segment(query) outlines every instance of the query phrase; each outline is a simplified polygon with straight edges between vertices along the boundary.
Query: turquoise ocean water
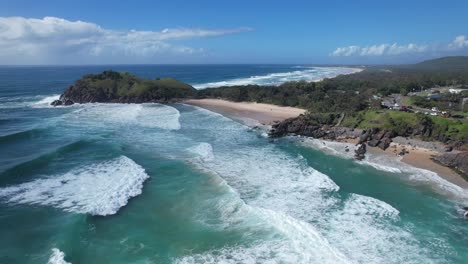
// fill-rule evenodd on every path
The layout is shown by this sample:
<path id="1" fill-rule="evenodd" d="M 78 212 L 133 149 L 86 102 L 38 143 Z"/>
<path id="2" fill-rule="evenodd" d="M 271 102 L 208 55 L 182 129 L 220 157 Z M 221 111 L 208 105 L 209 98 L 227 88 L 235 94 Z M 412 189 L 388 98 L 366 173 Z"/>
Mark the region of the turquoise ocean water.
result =
<path id="1" fill-rule="evenodd" d="M 182 104 L 165 105 L 153 104 L 89 104 L 54 108 L 47 105 L 69 85 L 84 74 L 108 69 L 128 71 L 143 77 L 174 77 L 198 87 L 249 83 L 276 84 L 289 80 L 315 80 L 350 71 L 338 68 L 313 68 L 294 65 L 115 66 L 50 67 L 0 67 L 0 263 L 376 263 L 468 263 L 468 221 L 463 220 L 458 209 L 466 200 L 466 191 L 444 183 L 420 170 L 403 170 L 390 163 L 386 166 L 357 162 L 305 146 L 292 137 L 272 142 L 261 131 L 253 130 L 224 116 L 199 108 Z M 423 177 L 433 179 L 421 183 Z"/>

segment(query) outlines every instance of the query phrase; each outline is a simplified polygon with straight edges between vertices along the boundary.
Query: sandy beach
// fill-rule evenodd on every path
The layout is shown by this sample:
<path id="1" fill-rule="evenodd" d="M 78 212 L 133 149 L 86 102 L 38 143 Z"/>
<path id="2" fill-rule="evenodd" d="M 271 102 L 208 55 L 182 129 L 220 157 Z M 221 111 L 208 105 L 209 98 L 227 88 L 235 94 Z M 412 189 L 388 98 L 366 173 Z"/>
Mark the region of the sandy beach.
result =
<path id="1" fill-rule="evenodd" d="M 377 147 L 368 147 L 367 151 L 372 154 L 377 155 L 386 155 L 390 158 L 396 158 L 401 157 L 401 161 L 409 165 L 417 168 L 429 170 L 434 172 L 444 179 L 465 189 L 468 189 L 468 182 L 462 178 L 463 177 L 451 169 L 437 163 L 431 159 L 434 156 L 442 154 L 437 150 L 441 147 L 437 145 L 431 148 L 427 148 L 415 146 L 414 142 L 418 140 L 410 140 L 414 144 L 404 144 L 392 142 L 389 147 L 384 151 Z M 355 144 L 357 143 L 357 139 L 348 139 L 343 142 Z M 399 154 L 404 149 L 408 152 L 401 156 Z"/>
<path id="2" fill-rule="evenodd" d="M 409 145 L 405 145 L 397 143 L 392 143 L 385 153 L 396 156 L 404 149 L 409 152 L 402 156 L 401 161 L 412 166 L 419 168 L 426 169 L 432 171 L 436 173 L 440 176 L 448 181 L 453 183 L 463 188 L 468 189 L 468 182 L 450 168 L 443 166 L 435 162 L 431 158 L 434 156 L 442 154 L 434 150 Z M 378 152 L 383 152 L 380 148 L 373 148 L 372 152 L 373 151 Z"/>
<path id="3" fill-rule="evenodd" d="M 296 117 L 306 112 L 306 110 L 300 108 L 279 106 L 261 103 L 241 102 L 234 102 L 217 99 L 192 99 L 190 100 L 186 100 L 184 103 L 201 107 L 227 116 L 231 118 L 239 120 L 249 125 L 270 125 L 277 121 L 281 121 L 290 118 Z"/>

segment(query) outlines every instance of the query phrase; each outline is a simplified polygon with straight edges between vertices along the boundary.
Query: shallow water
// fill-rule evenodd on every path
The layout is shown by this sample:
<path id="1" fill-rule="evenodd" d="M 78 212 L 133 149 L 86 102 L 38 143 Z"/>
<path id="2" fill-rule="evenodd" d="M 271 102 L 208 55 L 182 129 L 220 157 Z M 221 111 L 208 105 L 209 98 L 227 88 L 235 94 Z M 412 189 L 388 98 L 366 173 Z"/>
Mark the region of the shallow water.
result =
<path id="1" fill-rule="evenodd" d="M 0 91 L 0 263 L 178 263 L 465 263 L 468 256 L 468 226 L 456 210 L 463 199 L 452 193 L 440 192 L 407 176 L 411 172 L 385 171 L 303 146 L 294 140 L 284 139 L 271 143 L 258 132 L 218 114 L 188 105 L 128 104 L 91 104 L 52 108 L 46 105 L 65 87 L 84 73 L 99 71 L 100 67 L 0 68 L 3 80 Z M 282 65 L 242 69 L 238 66 L 170 66 L 168 70 L 160 66 L 114 66 L 118 70 L 127 70 L 146 77 L 173 76 L 193 84 L 248 79 L 256 76 L 285 75 L 298 69 Z M 235 72 L 229 78 L 226 72 Z"/>

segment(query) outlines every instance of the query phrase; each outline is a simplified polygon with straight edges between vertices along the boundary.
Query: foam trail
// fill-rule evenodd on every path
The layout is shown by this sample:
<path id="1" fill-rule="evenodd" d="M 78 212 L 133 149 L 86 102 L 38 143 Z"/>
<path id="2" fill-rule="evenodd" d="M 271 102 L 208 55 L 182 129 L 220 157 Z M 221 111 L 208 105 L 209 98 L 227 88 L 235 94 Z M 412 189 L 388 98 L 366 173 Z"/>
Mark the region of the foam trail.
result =
<path id="1" fill-rule="evenodd" d="M 13 186 L 2 188 L 0 190 L 0 199 L 3 198 L 9 203 L 18 204 L 26 204 L 50 206 L 70 212 L 81 213 L 85 213 L 102 216 L 115 214 L 122 207 L 126 205 L 129 199 L 142 193 L 143 183 L 149 177 L 143 168 L 127 157 L 122 156 L 115 159 L 75 169 L 62 175 L 52 176 Z"/>
<path id="2" fill-rule="evenodd" d="M 245 78 L 240 78 L 216 82 L 212 82 L 200 84 L 196 84 L 192 85 L 197 89 L 217 87 L 227 86 L 244 85 L 252 84 L 263 85 L 279 85 L 285 82 L 292 81 L 298 81 L 302 80 L 309 81 L 318 81 L 327 78 L 332 78 L 344 74 L 352 74 L 361 71 L 361 69 L 354 68 L 334 67 L 304 67 L 306 70 L 297 70 L 299 66 L 292 67 L 295 71 L 279 73 L 274 73 L 258 76 L 253 76 Z"/>
<path id="3" fill-rule="evenodd" d="M 69 262 L 64 261 L 65 255 L 63 252 L 56 248 L 53 248 L 52 251 L 52 253 L 47 263 L 48 264 L 72 264 Z"/>

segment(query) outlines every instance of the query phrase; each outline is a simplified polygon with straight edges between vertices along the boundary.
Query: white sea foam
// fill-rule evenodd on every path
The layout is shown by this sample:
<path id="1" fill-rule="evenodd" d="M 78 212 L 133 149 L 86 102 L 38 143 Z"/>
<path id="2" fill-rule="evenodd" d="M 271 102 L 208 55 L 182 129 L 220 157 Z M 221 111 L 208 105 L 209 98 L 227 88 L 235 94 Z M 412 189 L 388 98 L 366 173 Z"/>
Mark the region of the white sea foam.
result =
<path id="1" fill-rule="evenodd" d="M 320 220 L 320 224 L 324 229 L 329 231 L 325 233 L 325 237 L 336 247 L 355 263 L 433 263 L 429 256 L 429 252 L 420 247 L 418 242 L 406 228 L 396 225 L 399 220 L 399 213 L 397 209 L 382 201 L 369 197 L 355 194 L 351 194 L 348 199 L 344 201 L 344 205 L 334 208 Z"/>
<path id="2" fill-rule="evenodd" d="M 55 95 L 46 96 L 41 99 L 38 101 L 31 103 L 30 106 L 35 108 L 50 107 L 54 107 L 50 105 L 53 101 L 57 100 L 61 97 L 60 96 L 59 94 L 53 94 Z"/>
<path id="3" fill-rule="evenodd" d="M 321 150 L 327 153 L 342 157 L 343 158 L 353 158 L 354 154 L 354 150 L 355 148 L 354 144 L 348 143 L 335 142 L 331 141 L 326 141 L 318 139 L 312 138 L 305 138 L 297 137 L 300 138 L 300 144 L 304 146 L 312 147 L 312 148 Z M 350 151 L 346 151 L 347 148 Z"/>
<path id="4" fill-rule="evenodd" d="M 361 161 L 357 161 L 357 163 L 372 167 L 378 170 L 398 174 L 405 174 L 409 176 L 410 181 L 428 184 L 436 191 L 444 193 L 459 199 L 460 198 L 464 199 L 468 198 L 468 190 L 462 188 L 448 181 L 441 177 L 436 173 L 431 171 L 414 167 L 401 161 L 401 158 L 395 157 L 390 157 L 387 155 L 377 155 L 368 152 L 365 159 Z M 347 143 L 325 141 L 317 139 L 307 138 L 301 140 L 300 144 L 322 150 L 328 153 L 345 158 L 353 158 L 354 152 L 354 145 Z M 346 146 L 349 150 L 349 152 L 345 152 Z"/>
<path id="5" fill-rule="evenodd" d="M 330 78 L 345 74 L 350 74 L 355 73 L 361 71 L 361 69 L 355 68 L 333 67 L 303 67 L 306 69 L 300 70 L 296 70 L 288 72 L 277 73 L 273 73 L 265 75 L 234 79 L 216 82 L 212 82 L 200 84 L 194 84 L 193 87 L 200 89 L 205 88 L 226 86 L 243 85 L 253 84 L 264 85 L 279 85 L 285 82 L 292 81 L 297 81 L 301 80 L 310 81 L 317 81 L 321 80 L 325 78 Z M 295 65 L 294 69 L 299 69 Z"/>
<path id="6" fill-rule="evenodd" d="M 214 160 L 213 148 L 212 148 L 211 144 L 207 143 L 200 143 L 199 145 L 189 148 L 188 150 L 193 153 L 199 155 L 199 156 L 202 160 L 203 161 L 210 161 Z"/>
<path id="7" fill-rule="evenodd" d="M 280 213 L 259 208 L 255 208 L 258 217 L 257 221 L 263 224 L 262 228 L 259 226 L 254 229 L 265 228 L 271 228 L 274 230 L 271 238 L 267 240 L 256 241 L 248 245 L 226 247 L 202 253 L 190 255 L 176 260 L 175 263 L 185 264 L 192 263 L 244 263 L 248 264 L 263 263 L 287 263 L 308 264 L 319 263 L 321 264 L 350 263 L 344 255 L 330 245 L 326 239 L 322 236 L 309 224 Z"/>
<path id="8" fill-rule="evenodd" d="M 386 165 L 380 164 L 381 163 L 372 162 L 368 160 L 365 160 L 357 162 L 374 168 L 378 170 L 394 173 L 402 173 L 402 171 L 398 168 Z"/>
<path id="9" fill-rule="evenodd" d="M 52 253 L 47 263 L 50 264 L 71 264 L 70 262 L 66 262 L 65 259 L 65 255 L 63 252 L 56 248 L 53 248 L 52 251 Z"/>
<path id="10" fill-rule="evenodd" d="M 468 190 L 463 188 L 448 181 L 443 178 L 436 173 L 432 171 L 414 167 L 402 161 L 401 162 L 401 157 L 390 157 L 390 158 L 386 155 L 377 155 L 368 153 L 366 158 L 367 162 L 375 165 L 372 166 L 378 169 L 396 173 L 401 173 L 409 176 L 409 180 L 413 182 L 417 182 L 429 185 L 432 188 L 436 191 L 450 196 L 456 199 L 468 199 Z"/>
<path id="11" fill-rule="evenodd" d="M 111 215 L 116 213 L 122 207 L 126 205 L 129 199 L 142 193 L 143 183 L 148 177 L 143 168 L 127 157 L 121 156 L 122 157 L 100 163 L 74 169 L 67 173 L 60 175 L 50 176 L 25 183 L 0 189 L 0 199 L 5 199 L 8 203 L 21 204 L 27 204 L 49 206 L 55 207 L 66 211 L 80 213 L 88 213 L 94 215 Z"/>
<path id="12" fill-rule="evenodd" d="M 210 201 L 203 201 L 208 210 L 200 210 L 200 216 L 196 216 L 203 224 L 208 225 L 212 229 L 218 229 L 224 232 L 235 232 L 243 235 L 244 246 L 227 246 L 222 248 L 201 253 L 192 254 L 175 260 L 175 263 L 349 263 L 345 256 L 333 247 L 328 242 L 311 224 L 294 218 L 280 212 L 248 205 L 241 200 L 238 193 L 221 178 L 216 176 L 215 184 L 219 184 L 219 188 L 226 190 Z M 210 215 L 216 212 L 214 218 Z"/>
<path id="13" fill-rule="evenodd" d="M 131 126 L 135 126 L 151 128 L 158 128 L 170 130 L 178 130 L 181 126 L 179 121 L 180 115 L 179 111 L 173 107 L 159 104 L 103 104 L 100 103 L 96 104 L 82 104 L 80 109 L 64 116 L 64 120 L 66 120 L 67 124 L 76 124 L 76 126 L 81 127 L 86 124 L 87 126 L 94 127 L 99 126 L 106 128 L 110 125 Z"/>
<path id="14" fill-rule="evenodd" d="M 372 216 L 373 219 L 382 218 L 382 217 L 395 219 L 399 216 L 399 211 L 390 205 L 384 202 L 374 198 L 356 194 L 351 194 L 349 199 L 346 201 L 345 206 L 341 213 L 343 214 L 360 215 L 365 215 Z"/>
<path id="15" fill-rule="evenodd" d="M 59 99 L 60 95 L 59 94 L 50 95 L 44 96 L 45 95 L 27 96 L 5 97 L 0 98 L 0 108 L 19 108 L 26 107 L 39 108 L 43 108 L 54 107 L 49 104 L 55 100 Z"/>
<path id="16" fill-rule="evenodd" d="M 339 188 L 328 176 L 308 166 L 307 160 L 300 156 L 292 156 L 274 144 L 258 144 L 258 139 L 255 133 L 245 133 L 244 128 L 234 122 L 205 113 L 206 117 L 197 116 L 197 120 L 203 120 L 203 125 L 195 122 L 184 124 L 188 128 L 201 130 L 206 129 L 216 140 L 210 142 L 217 151 L 213 161 L 194 163 L 200 167 L 222 177 L 247 205 L 248 214 L 255 215 L 258 223 L 264 227 L 271 226 L 272 239 L 253 239 L 253 243 L 245 245 L 226 246 L 225 248 L 191 255 L 179 260 L 182 263 L 315 263 L 339 262 L 364 263 L 417 263 L 424 262 L 431 263 L 433 255 L 421 246 L 406 226 L 400 222 L 398 210 L 387 203 L 374 198 L 360 195 L 337 192 Z M 246 216 L 238 218 L 239 205 L 226 206 L 218 205 L 209 208 L 220 208 L 222 215 L 230 225 L 221 227 L 226 228 L 233 224 L 246 225 Z M 330 151 L 352 157 L 354 146 L 337 143 L 325 144 L 318 142 L 321 147 Z M 252 234 L 251 230 L 261 230 L 258 226 L 254 226 L 245 233 Z M 323 258 L 314 252 L 326 252 Z M 268 219 L 266 224 L 257 219 Z M 347 145 L 350 151 L 344 152 Z M 339 258 L 333 257 L 334 251 Z"/>

